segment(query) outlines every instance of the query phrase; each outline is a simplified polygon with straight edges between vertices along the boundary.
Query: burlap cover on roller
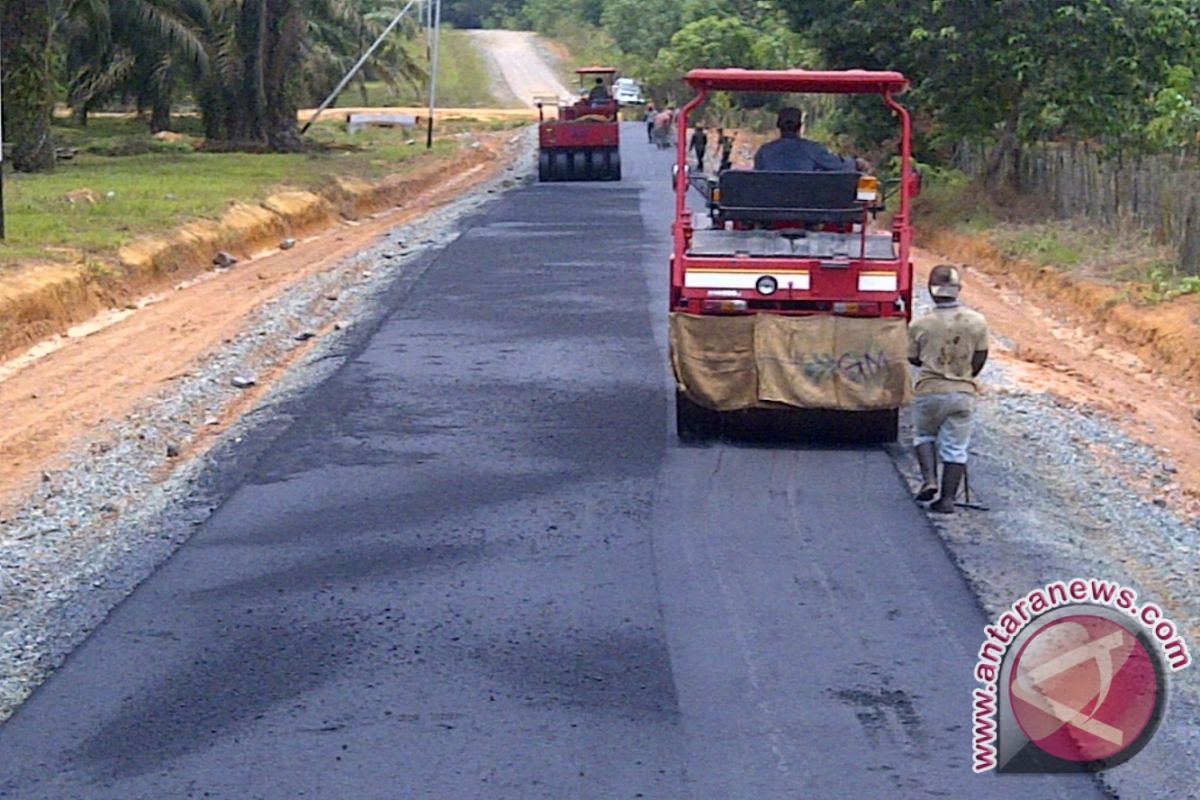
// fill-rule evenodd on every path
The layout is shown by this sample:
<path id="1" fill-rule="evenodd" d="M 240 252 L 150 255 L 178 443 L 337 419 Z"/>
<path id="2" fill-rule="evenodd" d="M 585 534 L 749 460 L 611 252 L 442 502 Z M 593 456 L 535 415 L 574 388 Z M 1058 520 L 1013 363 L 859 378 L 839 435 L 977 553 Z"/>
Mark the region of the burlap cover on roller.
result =
<path id="1" fill-rule="evenodd" d="M 803 407 L 848 410 L 868 410 L 896 408 L 911 402 L 911 389 L 906 358 L 907 344 L 906 322 L 903 318 L 875 319 L 828 316 L 794 317 L 756 314 L 755 339 L 758 399 Z"/>
<path id="2" fill-rule="evenodd" d="M 754 347 L 754 316 L 715 317 L 671 313 L 669 337 L 672 364 L 678 386 L 692 401 L 709 408 L 724 411 L 748 408 L 757 405 L 757 378 Z"/>
<path id="3" fill-rule="evenodd" d="M 671 314 L 670 327 L 671 356 L 677 383 L 690 399 L 707 407 L 724 411 L 781 403 L 798 407 L 849 410 L 895 409 L 912 401 L 906 360 L 907 336 L 904 319 L 859 319 L 833 316 L 789 317 L 766 314 L 724 317 Z"/>

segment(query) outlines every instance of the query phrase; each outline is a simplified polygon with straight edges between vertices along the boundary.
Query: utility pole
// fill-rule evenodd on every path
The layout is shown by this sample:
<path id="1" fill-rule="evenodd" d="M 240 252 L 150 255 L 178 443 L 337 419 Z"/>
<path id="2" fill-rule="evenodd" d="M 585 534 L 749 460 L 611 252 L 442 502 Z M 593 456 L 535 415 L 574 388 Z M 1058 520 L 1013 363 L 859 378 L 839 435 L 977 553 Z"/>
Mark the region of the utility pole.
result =
<path id="1" fill-rule="evenodd" d="M 4 199 L 4 163 L 3 148 L 4 144 L 2 120 L 3 119 L 2 102 L 2 68 L 0 68 L 0 241 L 5 240 L 6 236 Z M 2 44 L 0 44 L 0 63 L 2 63 Z M 0 30 L 0 40 L 2 40 L 2 30 Z"/>
<path id="2" fill-rule="evenodd" d="M 432 7 L 432 40 L 430 64 L 429 111 L 427 126 L 427 149 L 431 149 L 433 140 L 433 120 L 436 103 L 436 89 L 440 35 L 440 20 L 441 0 L 430 0 Z"/>

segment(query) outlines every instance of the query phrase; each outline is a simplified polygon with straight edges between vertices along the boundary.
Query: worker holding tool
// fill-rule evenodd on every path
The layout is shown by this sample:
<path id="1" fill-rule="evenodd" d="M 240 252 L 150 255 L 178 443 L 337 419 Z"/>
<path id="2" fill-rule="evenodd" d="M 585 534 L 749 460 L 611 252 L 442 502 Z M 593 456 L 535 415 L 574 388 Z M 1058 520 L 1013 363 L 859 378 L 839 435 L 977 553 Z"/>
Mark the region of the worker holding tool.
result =
<path id="1" fill-rule="evenodd" d="M 965 476 L 977 391 L 976 379 L 986 362 L 988 353 L 988 328 L 983 315 L 960 305 L 961 271 L 953 265 L 943 264 L 934 267 L 929 276 L 929 291 L 935 305 L 933 310 L 912 323 L 909 328 L 908 361 L 919 368 L 913 410 L 914 444 L 923 482 L 915 498 L 923 502 L 938 499 L 929 506 L 929 511 L 953 514 L 959 487 Z M 940 493 L 937 478 L 937 460 L 942 462 Z"/>

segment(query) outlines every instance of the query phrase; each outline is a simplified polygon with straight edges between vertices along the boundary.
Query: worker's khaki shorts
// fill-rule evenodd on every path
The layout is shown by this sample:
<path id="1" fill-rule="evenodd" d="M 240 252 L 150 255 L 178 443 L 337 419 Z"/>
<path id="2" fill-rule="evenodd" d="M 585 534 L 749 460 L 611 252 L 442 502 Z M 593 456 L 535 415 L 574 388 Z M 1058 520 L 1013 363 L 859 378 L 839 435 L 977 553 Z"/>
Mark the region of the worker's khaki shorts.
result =
<path id="1" fill-rule="evenodd" d="M 937 443 L 939 457 L 943 463 L 967 464 L 974 415 L 975 397 L 970 394 L 958 392 L 917 395 L 913 407 L 914 445 Z"/>

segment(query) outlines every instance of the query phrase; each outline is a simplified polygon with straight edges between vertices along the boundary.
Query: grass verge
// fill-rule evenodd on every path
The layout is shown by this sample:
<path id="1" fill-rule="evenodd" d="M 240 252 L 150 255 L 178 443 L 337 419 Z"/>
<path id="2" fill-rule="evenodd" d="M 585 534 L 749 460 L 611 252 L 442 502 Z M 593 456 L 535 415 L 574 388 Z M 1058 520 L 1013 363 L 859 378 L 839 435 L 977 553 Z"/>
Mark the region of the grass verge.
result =
<path id="1" fill-rule="evenodd" d="M 69 327 L 106 308 L 120 308 L 148 292 L 211 268 L 214 254 L 225 249 L 242 258 L 277 244 L 286 237 L 298 238 L 347 218 L 357 218 L 388 207 L 406 206 L 420 212 L 413 199 L 445 185 L 457 174 L 468 176 L 497 157 L 499 139 L 478 140 L 453 137 L 439 142 L 432 153 L 405 140 L 402 152 L 390 141 L 371 149 L 355 148 L 285 156 L 197 153 L 166 157 L 155 155 L 111 159 L 121 165 L 103 174 L 109 181 L 123 175 L 129 178 L 131 200 L 111 189 L 67 205 L 80 214 L 67 216 L 77 224 L 66 234 L 67 246 L 48 247 L 42 242 L 10 244 L 0 247 L 20 254 L 24 248 L 35 255 L 0 265 L 0 358 Z M 164 188 L 181 186 L 196 190 L 185 207 L 178 196 L 159 198 Z M 168 162 L 198 158 L 219 170 L 185 169 Z M 394 137 L 401 131 L 371 131 L 368 137 Z M 79 241 L 92 241 L 97 247 L 88 253 L 77 246 Z M 175 170 L 187 180 L 168 183 Z M 283 163 L 292 167 L 286 175 L 275 171 Z M 100 239 L 115 228 L 119 231 L 114 239 Z M 345 135 L 333 129 L 322 133 L 335 137 Z M 57 215 L 41 214 L 38 222 Z"/>
<path id="2" fill-rule="evenodd" d="M 1075 321 L 1115 339 L 1155 369 L 1193 383 L 1200 374 L 1200 356 L 1194 344 L 1200 333 L 1200 279 L 1180 275 L 1168 249 L 1152 244 L 1146 236 L 1097 228 L 1076 222 L 1040 219 L 1030 222 L 1030 209 L 989 203 L 987 197 L 961 175 L 941 175 L 926 173 L 925 187 L 913 214 L 920 242 L 950 259 L 962 262 L 996 278 L 1014 282 L 1024 292 Z"/>
<path id="3" fill-rule="evenodd" d="M 7 240 L 0 244 L 0 272 L 22 262 L 43 261 L 72 262 L 107 255 L 140 236 L 173 228 L 188 220 L 219 216 L 232 201 L 258 202 L 279 189 L 314 189 L 341 175 L 373 181 L 393 173 L 426 153 L 420 132 L 397 129 L 367 129 L 351 137 L 338 122 L 318 123 L 312 130 L 313 138 L 329 148 L 318 152 L 288 154 L 213 153 L 195 152 L 190 139 L 162 143 L 146 134 L 144 122 L 133 118 L 94 118 L 85 132 L 66 124 L 56 125 L 56 135 L 81 149 L 75 158 L 47 174 L 6 176 Z M 453 138 L 441 138 L 434 142 L 433 154 L 447 153 L 459 145 Z M 101 155 L 117 145 L 130 150 L 147 149 L 143 154 L 117 157 Z M 442 137 L 452 131 L 443 126 Z"/>
<path id="4" fill-rule="evenodd" d="M 984 190 L 957 171 L 925 168 L 923 191 L 914 208 L 914 220 L 919 230 L 982 238 L 1003 259 L 1066 274 L 1077 280 L 1092 281 L 1118 290 L 1118 298 L 1144 304 L 1153 304 L 1200 292 L 1200 277 L 1181 275 L 1169 248 L 1154 243 L 1145 233 L 1101 227 L 1079 220 L 1036 219 L 1019 203 L 994 203 Z"/>

